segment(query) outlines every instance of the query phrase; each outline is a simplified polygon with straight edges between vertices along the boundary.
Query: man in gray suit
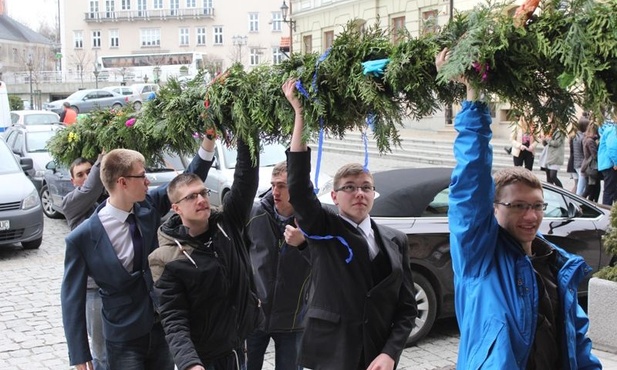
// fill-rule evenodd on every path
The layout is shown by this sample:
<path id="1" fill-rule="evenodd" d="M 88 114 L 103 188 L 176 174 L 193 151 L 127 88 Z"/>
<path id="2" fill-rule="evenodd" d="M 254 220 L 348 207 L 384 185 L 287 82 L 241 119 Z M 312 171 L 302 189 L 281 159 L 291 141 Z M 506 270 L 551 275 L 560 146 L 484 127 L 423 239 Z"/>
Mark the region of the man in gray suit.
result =
<path id="1" fill-rule="evenodd" d="M 61 295 L 64 325 L 69 351 L 70 362 L 79 369 L 92 369 L 92 358 L 87 338 L 85 311 L 87 291 L 87 282 L 89 275 L 99 287 L 98 294 L 102 299 L 103 328 L 110 369 L 174 369 L 156 312 L 156 300 L 152 299 L 152 278 L 147 262 L 147 255 L 158 246 L 156 231 L 160 223 L 160 218 L 169 211 L 171 205 L 166 194 L 167 184 L 148 192 L 149 181 L 145 175 L 145 159 L 139 152 L 123 149 L 116 149 L 105 155 L 101 163 L 102 181 L 111 196 L 95 210 L 92 216 L 72 231 L 66 238 L 65 272 Z M 212 163 L 214 140 L 205 139 L 202 148 L 187 170 L 205 179 Z"/>

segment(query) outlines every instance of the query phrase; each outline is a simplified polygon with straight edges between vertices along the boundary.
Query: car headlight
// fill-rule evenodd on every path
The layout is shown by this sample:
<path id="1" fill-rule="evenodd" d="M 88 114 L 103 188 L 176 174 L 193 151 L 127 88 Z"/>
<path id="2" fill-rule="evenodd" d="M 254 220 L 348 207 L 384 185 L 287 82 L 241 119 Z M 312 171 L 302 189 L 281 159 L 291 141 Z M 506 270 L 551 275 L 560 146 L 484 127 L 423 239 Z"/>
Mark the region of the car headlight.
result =
<path id="1" fill-rule="evenodd" d="M 23 200 L 22 205 L 22 209 L 25 210 L 33 208 L 40 204 L 40 200 L 38 194 L 36 190 L 34 190 Z"/>

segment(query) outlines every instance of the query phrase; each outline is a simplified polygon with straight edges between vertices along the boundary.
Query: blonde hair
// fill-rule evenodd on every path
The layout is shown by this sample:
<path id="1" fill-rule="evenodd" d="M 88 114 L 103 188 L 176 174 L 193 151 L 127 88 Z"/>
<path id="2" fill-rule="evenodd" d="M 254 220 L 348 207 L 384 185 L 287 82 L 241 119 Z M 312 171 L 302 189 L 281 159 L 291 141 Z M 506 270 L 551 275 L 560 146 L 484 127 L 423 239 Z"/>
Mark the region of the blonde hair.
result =
<path id="1" fill-rule="evenodd" d="M 101 179 L 106 189 L 109 191 L 113 190 L 118 179 L 123 176 L 131 175 L 130 171 L 132 170 L 134 164 L 138 163 L 144 165 L 145 165 L 145 159 L 143 155 L 136 151 L 128 149 L 114 149 L 105 155 L 101 163 Z"/>
<path id="2" fill-rule="evenodd" d="M 193 173 L 182 173 L 175 177 L 169 184 L 167 190 L 168 197 L 171 203 L 175 203 L 179 201 L 180 194 L 179 193 L 179 189 L 182 187 L 187 186 L 191 184 L 196 182 L 200 183 L 204 183 L 199 176 Z"/>
<path id="3" fill-rule="evenodd" d="M 333 180 L 334 188 L 336 189 L 340 187 L 340 181 L 344 178 L 351 176 L 357 176 L 361 174 L 365 173 L 370 176 L 371 182 L 374 182 L 373 175 L 360 164 L 358 163 L 350 163 L 344 165 L 339 168 L 335 175 Z"/>

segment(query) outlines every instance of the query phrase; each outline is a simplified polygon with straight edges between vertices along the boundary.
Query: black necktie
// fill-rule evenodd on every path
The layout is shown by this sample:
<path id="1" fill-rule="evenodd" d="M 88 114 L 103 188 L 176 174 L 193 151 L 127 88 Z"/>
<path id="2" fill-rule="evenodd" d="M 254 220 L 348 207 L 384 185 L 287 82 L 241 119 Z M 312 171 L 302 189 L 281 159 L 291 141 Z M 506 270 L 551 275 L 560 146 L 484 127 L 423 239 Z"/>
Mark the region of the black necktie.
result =
<path id="1" fill-rule="evenodd" d="M 131 212 L 125 221 L 129 224 L 129 228 L 134 249 L 133 272 L 142 270 L 143 248 L 143 240 L 140 232 L 138 227 L 137 227 L 135 215 Z"/>

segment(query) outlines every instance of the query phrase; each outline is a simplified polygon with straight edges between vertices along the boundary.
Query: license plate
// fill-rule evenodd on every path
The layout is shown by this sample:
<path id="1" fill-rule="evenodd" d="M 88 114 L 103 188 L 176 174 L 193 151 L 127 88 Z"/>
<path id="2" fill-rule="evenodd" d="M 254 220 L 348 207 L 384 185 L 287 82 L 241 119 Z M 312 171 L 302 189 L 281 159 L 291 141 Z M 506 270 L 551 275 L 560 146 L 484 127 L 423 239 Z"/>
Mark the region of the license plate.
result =
<path id="1" fill-rule="evenodd" d="M 10 228 L 10 220 L 0 220 L 0 230 L 9 230 Z"/>

